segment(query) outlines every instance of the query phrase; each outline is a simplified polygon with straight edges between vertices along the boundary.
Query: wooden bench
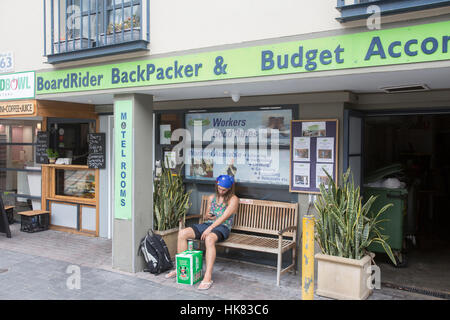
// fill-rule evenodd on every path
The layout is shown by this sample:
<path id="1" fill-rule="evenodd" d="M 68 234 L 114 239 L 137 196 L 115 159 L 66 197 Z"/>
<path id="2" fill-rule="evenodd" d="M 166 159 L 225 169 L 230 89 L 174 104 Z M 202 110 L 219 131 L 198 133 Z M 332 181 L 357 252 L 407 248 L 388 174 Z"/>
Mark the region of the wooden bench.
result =
<path id="1" fill-rule="evenodd" d="M 297 228 L 298 222 L 298 204 L 263 200 L 246 199 L 240 198 L 238 210 L 235 215 L 231 232 L 229 238 L 224 241 L 216 244 L 217 246 L 262 252 L 277 254 L 277 286 L 280 286 L 280 275 L 292 269 L 296 273 Z M 201 214 L 197 215 L 187 215 L 185 219 L 198 218 L 201 224 L 206 217 L 208 205 L 208 195 L 203 195 L 201 203 Z M 288 250 L 292 250 L 292 264 L 282 270 L 282 254 Z M 184 225 L 180 224 L 180 228 Z"/>

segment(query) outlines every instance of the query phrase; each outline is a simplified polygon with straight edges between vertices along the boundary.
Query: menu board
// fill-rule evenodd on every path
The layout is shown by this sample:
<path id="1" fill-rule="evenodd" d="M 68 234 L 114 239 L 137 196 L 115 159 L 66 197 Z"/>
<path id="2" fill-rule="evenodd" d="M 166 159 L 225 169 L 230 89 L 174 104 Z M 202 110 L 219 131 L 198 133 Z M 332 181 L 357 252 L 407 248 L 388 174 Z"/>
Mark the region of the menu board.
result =
<path id="1" fill-rule="evenodd" d="M 88 141 L 89 153 L 87 161 L 89 168 L 98 169 L 105 169 L 105 158 L 106 154 L 105 143 L 105 133 L 89 133 L 88 136 Z"/>
<path id="2" fill-rule="evenodd" d="M 327 188 L 329 180 L 327 173 L 336 181 L 337 166 L 338 138 L 338 119 L 330 120 L 291 120 L 291 127 L 290 160 L 290 192 L 309 193 L 320 193 L 319 185 L 323 183 Z"/>
<path id="3" fill-rule="evenodd" d="M 48 158 L 46 150 L 49 148 L 49 133 L 45 131 L 39 131 L 37 134 L 35 150 L 35 159 L 36 163 L 45 164 L 49 163 L 48 162 Z"/>

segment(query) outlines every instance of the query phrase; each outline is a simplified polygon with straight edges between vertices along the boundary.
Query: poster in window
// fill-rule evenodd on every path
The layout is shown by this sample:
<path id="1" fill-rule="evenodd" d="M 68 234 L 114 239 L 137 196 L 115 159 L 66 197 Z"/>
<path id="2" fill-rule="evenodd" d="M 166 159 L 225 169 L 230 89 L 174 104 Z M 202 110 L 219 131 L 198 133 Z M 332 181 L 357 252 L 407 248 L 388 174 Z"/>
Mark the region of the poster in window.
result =
<path id="1" fill-rule="evenodd" d="M 170 124 L 166 124 L 164 125 L 160 125 L 160 144 L 162 145 L 166 145 L 171 144 L 171 126 Z"/>
<path id="2" fill-rule="evenodd" d="M 209 142 L 206 138 L 214 135 L 214 133 L 219 133 L 222 135 L 225 143 L 227 138 L 237 143 L 241 142 L 246 143 L 259 142 L 259 140 L 267 135 L 268 143 L 273 139 L 278 138 L 280 145 L 289 145 L 290 127 L 290 122 L 292 119 L 292 109 L 281 109 L 279 110 L 245 111 L 213 113 L 190 113 L 186 115 L 186 127 L 189 131 L 192 139 L 196 141 Z"/>
<path id="3" fill-rule="evenodd" d="M 207 113 L 190 113 L 185 116 L 186 127 L 191 136 L 193 148 L 186 153 L 185 162 L 185 173 L 187 179 L 212 180 L 222 174 L 234 175 L 236 182 L 289 185 L 289 167 L 281 161 L 289 159 L 289 150 L 292 109 L 277 109 L 275 110 L 247 111 Z"/>
<path id="4" fill-rule="evenodd" d="M 186 178 L 190 179 L 207 180 L 212 180 L 216 177 L 223 174 L 233 175 L 237 182 L 277 184 L 288 185 L 289 181 L 289 167 L 286 165 L 280 165 L 280 161 L 289 157 L 289 149 L 280 149 L 276 152 L 270 150 L 266 153 L 257 153 L 251 154 L 248 148 L 241 150 L 237 149 L 227 150 L 206 150 L 199 148 L 192 148 L 190 152 L 191 156 L 185 160 L 186 164 Z"/>

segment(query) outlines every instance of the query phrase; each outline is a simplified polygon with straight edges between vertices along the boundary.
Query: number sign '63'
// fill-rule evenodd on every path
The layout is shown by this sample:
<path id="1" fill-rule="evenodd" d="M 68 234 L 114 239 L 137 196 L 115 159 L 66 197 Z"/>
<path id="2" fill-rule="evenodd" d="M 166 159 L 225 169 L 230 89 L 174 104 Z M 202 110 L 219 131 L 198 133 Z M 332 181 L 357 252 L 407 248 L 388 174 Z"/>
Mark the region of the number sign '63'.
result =
<path id="1" fill-rule="evenodd" d="M 13 53 L 11 52 L 0 52 L 0 73 L 13 72 L 14 70 L 14 62 Z"/>

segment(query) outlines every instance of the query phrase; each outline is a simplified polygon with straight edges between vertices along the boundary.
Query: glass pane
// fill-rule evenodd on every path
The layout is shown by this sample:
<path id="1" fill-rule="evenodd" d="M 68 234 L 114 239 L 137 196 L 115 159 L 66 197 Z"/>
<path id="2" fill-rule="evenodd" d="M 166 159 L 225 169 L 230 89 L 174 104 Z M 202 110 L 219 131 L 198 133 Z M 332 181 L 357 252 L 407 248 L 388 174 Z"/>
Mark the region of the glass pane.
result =
<path id="1" fill-rule="evenodd" d="M 0 123 L 0 168 L 10 168 L 23 169 L 27 166 L 34 166 L 34 145 L 20 145 L 26 143 L 32 143 L 35 141 L 36 133 L 39 129 L 41 124 L 37 121 L 5 120 Z"/>
<path id="2" fill-rule="evenodd" d="M 186 114 L 186 128 L 190 133 L 191 138 L 197 142 L 201 141 L 207 143 L 210 141 L 214 141 L 214 137 L 222 135 L 223 142 L 226 143 L 229 139 L 238 143 L 242 142 L 251 144 L 270 145 L 276 142 L 276 135 L 270 136 L 270 129 L 278 133 L 278 141 L 279 145 L 289 146 L 290 140 L 290 122 L 292 119 L 292 112 L 289 108 L 281 110 L 267 111 L 243 111 L 231 112 L 209 113 L 194 113 Z"/>
<path id="3" fill-rule="evenodd" d="M 37 208 L 33 208 L 32 202 L 36 202 L 36 201 L 40 203 L 40 200 L 30 199 L 27 197 L 16 197 L 16 193 L 11 191 L 6 191 L 2 192 L 2 198 L 5 208 L 9 206 L 13 206 L 15 212 L 18 212 L 32 210 L 34 209 L 39 210 L 40 206 Z"/>
<path id="4" fill-rule="evenodd" d="M 57 169 L 55 175 L 56 173 L 56 182 L 55 191 L 56 195 L 78 197 L 90 199 L 95 199 L 95 176 L 93 170 L 69 170 Z"/>
<path id="5" fill-rule="evenodd" d="M 121 32 L 122 30 L 126 30 L 131 29 L 131 27 L 135 28 L 140 27 L 139 5 L 133 6 L 133 14 L 130 13 L 132 8 L 126 7 L 122 10 L 121 4 L 119 8 L 116 5 L 116 9 L 109 12 L 109 20 L 110 22 L 108 26 L 108 33 L 117 32 Z M 113 31 L 113 21 L 115 26 Z"/>
<path id="6" fill-rule="evenodd" d="M 360 154 L 361 152 L 362 127 L 362 119 L 360 118 L 354 117 L 350 117 L 349 122 L 349 154 Z"/>
<path id="7" fill-rule="evenodd" d="M 234 148 L 230 150 L 217 148 L 215 149 L 192 149 L 185 152 L 192 156 L 186 157 L 185 162 L 186 177 L 192 179 L 213 181 L 216 177 L 222 174 L 226 174 L 234 176 L 236 182 L 241 182 L 270 184 L 287 185 L 289 182 L 289 166 L 281 165 L 284 160 L 289 158 L 289 149 L 267 149 L 269 150 L 255 149 L 256 150 Z"/>
<path id="8" fill-rule="evenodd" d="M 60 158 L 72 158 L 72 164 L 78 164 L 85 165 L 87 164 L 88 148 L 87 138 L 89 132 L 95 132 L 95 121 L 90 123 L 53 123 L 49 125 L 50 139 L 50 149 L 56 149 Z"/>
<path id="9" fill-rule="evenodd" d="M 353 179 L 355 186 L 356 187 L 360 187 L 361 179 L 361 156 L 352 156 L 354 157 L 349 157 L 349 167 L 351 168 L 352 176 L 353 174 Z"/>

